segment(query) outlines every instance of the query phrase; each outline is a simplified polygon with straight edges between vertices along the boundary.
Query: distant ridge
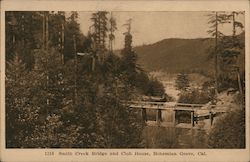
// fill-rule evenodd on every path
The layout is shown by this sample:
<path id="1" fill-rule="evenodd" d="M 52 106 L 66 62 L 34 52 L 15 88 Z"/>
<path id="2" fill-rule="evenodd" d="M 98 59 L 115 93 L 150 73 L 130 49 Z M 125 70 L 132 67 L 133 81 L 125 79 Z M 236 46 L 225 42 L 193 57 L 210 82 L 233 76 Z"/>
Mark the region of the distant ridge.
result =
<path id="1" fill-rule="evenodd" d="M 172 38 L 170 39 L 165 39 L 161 41 L 157 42 L 153 44 L 140 46 L 134 48 L 139 58 L 138 62 L 147 70 L 150 71 L 160 70 L 165 71 L 171 73 L 177 73 L 184 70 L 188 71 L 194 69 L 208 69 L 204 65 L 205 63 L 208 64 L 208 48 L 212 46 L 213 40 L 212 38 L 186 39 Z"/>
<path id="2" fill-rule="evenodd" d="M 169 39 L 165 39 L 155 43 L 147 45 L 138 46 L 134 48 L 138 56 L 138 63 L 143 66 L 145 70 L 150 71 L 157 71 L 161 70 L 170 73 L 178 73 L 183 70 L 188 72 L 197 71 L 202 71 L 206 73 L 211 73 L 213 70 L 213 60 L 209 58 L 209 54 L 208 49 L 214 46 L 214 38 L 205 38 L 189 39 L 171 38 Z M 244 34 L 240 34 L 240 38 L 244 41 Z M 243 65 L 244 63 L 244 59 L 241 59 Z"/>

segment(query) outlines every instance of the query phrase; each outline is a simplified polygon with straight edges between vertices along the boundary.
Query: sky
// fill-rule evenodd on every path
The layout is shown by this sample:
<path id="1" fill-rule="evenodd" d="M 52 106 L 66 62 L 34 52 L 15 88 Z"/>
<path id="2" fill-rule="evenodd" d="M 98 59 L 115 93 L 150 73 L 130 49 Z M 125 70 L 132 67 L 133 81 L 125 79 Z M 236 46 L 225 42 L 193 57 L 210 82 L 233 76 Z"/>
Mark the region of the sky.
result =
<path id="1" fill-rule="evenodd" d="M 124 37 L 123 33 L 126 32 L 126 27 L 122 24 L 125 24 L 128 19 L 132 18 L 131 33 L 133 36 L 133 46 L 136 46 L 146 44 L 151 44 L 164 39 L 169 38 L 184 38 L 188 39 L 197 38 L 206 38 L 211 36 L 207 34 L 207 30 L 209 30 L 209 25 L 207 24 L 209 12 L 133 12 L 112 12 L 112 16 L 115 18 L 117 25 L 117 29 L 115 32 L 115 36 L 114 49 L 119 49 L 123 48 L 124 44 Z M 89 28 L 92 24 L 91 20 L 90 20 L 92 12 L 79 12 L 79 16 L 78 21 L 80 23 L 80 27 L 81 31 L 86 35 L 89 30 Z M 228 35 L 232 34 L 232 24 L 229 25 L 219 26 L 219 28 L 224 34 Z M 241 22 L 244 22 L 244 16 L 238 16 L 239 17 L 235 18 Z"/>

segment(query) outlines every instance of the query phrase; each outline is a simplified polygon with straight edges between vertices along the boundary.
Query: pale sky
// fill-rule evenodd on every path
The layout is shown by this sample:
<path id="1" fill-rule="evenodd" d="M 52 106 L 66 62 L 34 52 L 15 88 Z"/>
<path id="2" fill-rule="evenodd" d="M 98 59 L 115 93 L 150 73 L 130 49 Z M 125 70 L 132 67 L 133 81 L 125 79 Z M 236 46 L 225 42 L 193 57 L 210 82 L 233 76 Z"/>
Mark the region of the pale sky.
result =
<path id="1" fill-rule="evenodd" d="M 187 39 L 196 38 L 203 38 L 212 37 L 207 34 L 208 26 L 207 22 L 208 20 L 207 14 L 210 12 L 112 12 L 113 17 L 116 19 L 117 25 L 117 29 L 115 33 L 115 40 L 114 49 L 119 49 L 123 48 L 124 44 L 124 37 L 123 33 L 126 31 L 126 27 L 122 25 L 125 24 L 128 19 L 132 18 L 132 27 L 131 32 L 133 36 L 133 46 L 136 46 L 144 44 L 150 44 L 168 38 L 189 38 Z M 79 12 L 79 16 L 78 21 L 80 23 L 80 27 L 83 33 L 86 35 L 92 23 L 90 20 L 92 12 Z M 218 26 L 223 32 L 224 34 L 229 35 L 232 33 L 232 26 L 230 25 Z M 244 22 L 244 16 L 238 16 L 237 20 Z"/>

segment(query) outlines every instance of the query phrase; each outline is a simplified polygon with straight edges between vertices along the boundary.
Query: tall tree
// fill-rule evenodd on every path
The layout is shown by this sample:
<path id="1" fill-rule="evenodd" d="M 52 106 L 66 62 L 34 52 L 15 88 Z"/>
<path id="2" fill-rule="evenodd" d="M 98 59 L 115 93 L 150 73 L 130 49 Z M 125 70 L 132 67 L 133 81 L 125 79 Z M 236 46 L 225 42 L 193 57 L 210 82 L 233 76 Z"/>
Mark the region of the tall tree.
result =
<path id="1" fill-rule="evenodd" d="M 85 39 L 85 36 L 81 33 L 80 29 L 80 25 L 78 22 L 78 13 L 76 12 L 71 12 L 71 14 L 67 19 L 65 23 L 64 38 L 65 36 L 64 47 L 64 53 L 65 61 L 67 61 L 71 59 L 74 59 L 75 56 L 74 41 L 76 42 L 76 46 L 77 52 L 82 52 L 85 50 L 84 47 L 83 43 Z M 74 34 L 75 36 L 75 41 L 74 38 Z"/>
<path id="2" fill-rule="evenodd" d="M 113 16 L 111 11 L 110 15 L 109 24 L 110 25 L 109 30 L 110 34 L 109 32 L 109 49 L 112 54 L 113 51 L 113 45 L 115 38 L 115 37 L 114 33 L 117 28 L 116 22 L 114 17 Z"/>
<path id="3" fill-rule="evenodd" d="M 215 13 L 209 14 L 209 19 L 208 24 L 211 24 L 210 29 L 209 31 L 208 29 L 208 33 L 215 38 L 215 42 L 214 49 L 212 53 L 214 57 L 214 61 L 215 71 L 214 75 L 215 81 L 215 91 L 217 95 L 218 93 L 218 42 L 221 37 L 225 35 L 219 30 L 219 25 L 224 23 L 228 21 L 227 19 L 227 15 L 223 14 L 225 13 L 216 12 Z"/>
<path id="4" fill-rule="evenodd" d="M 65 30 L 65 25 L 66 21 L 65 12 L 60 11 L 58 12 L 53 12 L 50 14 L 49 25 L 50 23 L 49 33 L 49 37 L 50 45 L 57 49 L 61 54 L 62 64 L 64 61 L 64 52 Z"/>
<path id="5" fill-rule="evenodd" d="M 32 55 L 32 50 L 36 48 L 35 39 L 36 39 L 34 35 L 35 31 L 37 30 L 36 28 L 36 24 L 40 22 L 33 18 L 38 16 L 38 12 L 13 11 L 10 11 L 6 12 L 6 56 L 7 60 L 11 59 L 14 57 L 15 53 L 19 53 L 19 58 L 23 60 L 23 61 L 26 65 L 27 68 L 31 69 L 33 65 L 34 61 L 34 57 Z"/>
<path id="6" fill-rule="evenodd" d="M 237 21 L 237 15 L 241 14 L 243 13 L 233 11 L 233 12 L 227 14 L 227 23 L 231 23 L 232 25 L 232 35 L 222 37 L 219 43 L 218 50 L 220 58 L 220 70 L 221 68 L 220 78 L 222 82 L 221 84 L 224 84 L 224 87 L 225 88 L 229 88 L 226 86 L 230 86 L 237 87 L 237 79 L 239 75 L 240 70 L 239 67 L 239 57 L 240 55 L 243 51 L 244 45 L 244 41 L 242 41 L 243 30 L 244 26 L 241 22 Z M 238 87 L 242 95 L 242 89 L 241 82 L 238 82 L 239 83 Z M 236 33 L 240 33 L 237 36 Z M 225 85 L 225 84 L 229 84 L 227 85 Z"/>
<path id="7" fill-rule="evenodd" d="M 6 13 L 6 52 L 7 60 L 11 59 L 16 52 L 19 54 L 20 59 L 22 59 L 28 68 L 31 69 L 34 63 L 34 56 L 32 51 L 44 47 L 48 48 L 48 46 L 53 46 L 62 52 L 64 48 L 64 29 L 65 17 L 64 12 L 51 12 L 45 11 L 41 12 L 36 11 L 32 12 L 28 11 L 10 11 Z"/>
<path id="8" fill-rule="evenodd" d="M 108 20 L 107 16 L 108 12 L 104 11 L 99 11 L 97 12 L 92 14 L 91 20 L 93 21 L 93 25 L 94 31 L 93 36 L 98 59 L 101 62 L 103 62 L 105 57 L 106 49 L 106 40 L 108 33 L 107 35 L 108 29 Z"/>
<path id="9" fill-rule="evenodd" d="M 127 27 L 127 31 L 123 34 L 125 35 L 124 46 L 123 50 L 121 52 L 122 58 L 121 68 L 124 74 L 124 79 L 127 84 L 127 86 L 131 87 L 132 89 L 135 88 L 135 80 L 137 73 L 138 70 L 140 70 L 140 68 L 137 63 L 137 54 L 133 51 L 132 46 L 132 42 L 131 25 L 132 19 L 128 19 L 126 24 L 123 24 Z"/>

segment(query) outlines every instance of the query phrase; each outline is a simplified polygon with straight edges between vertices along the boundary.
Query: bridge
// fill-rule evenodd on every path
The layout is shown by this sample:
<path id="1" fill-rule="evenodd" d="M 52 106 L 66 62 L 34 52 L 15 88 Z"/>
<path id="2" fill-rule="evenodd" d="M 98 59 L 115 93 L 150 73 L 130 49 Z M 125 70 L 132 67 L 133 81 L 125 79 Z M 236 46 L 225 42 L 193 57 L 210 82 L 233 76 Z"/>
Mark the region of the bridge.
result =
<path id="1" fill-rule="evenodd" d="M 227 112 L 227 110 L 225 106 L 212 105 L 204 104 L 189 104 L 185 103 L 167 102 L 157 102 L 137 101 L 130 101 L 125 104 L 127 105 L 131 108 L 137 109 L 141 109 L 142 117 L 145 122 L 149 121 L 148 120 L 147 115 L 147 111 L 145 110 L 155 110 L 156 112 L 156 121 L 159 125 L 162 121 L 163 123 L 162 116 L 162 111 L 167 111 L 172 113 L 172 122 L 175 127 L 178 123 L 178 120 L 176 114 L 179 111 L 186 111 L 190 112 L 190 122 L 191 120 L 190 126 L 191 128 L 195 126 L 195 121 L 197 124 L 197 122 L 202 120 L 209 119 L 210 121 L 210 125 L 214 124 L 213 123 L 214 117 Z"/>

